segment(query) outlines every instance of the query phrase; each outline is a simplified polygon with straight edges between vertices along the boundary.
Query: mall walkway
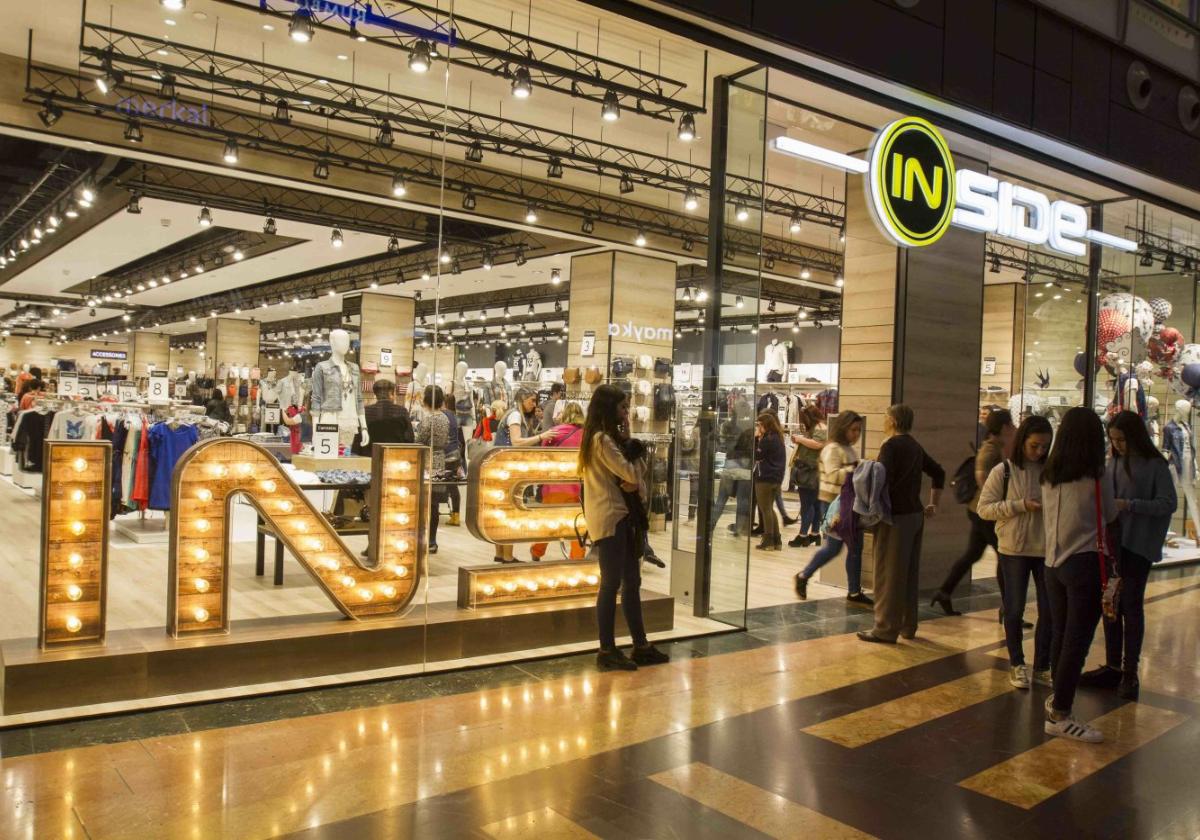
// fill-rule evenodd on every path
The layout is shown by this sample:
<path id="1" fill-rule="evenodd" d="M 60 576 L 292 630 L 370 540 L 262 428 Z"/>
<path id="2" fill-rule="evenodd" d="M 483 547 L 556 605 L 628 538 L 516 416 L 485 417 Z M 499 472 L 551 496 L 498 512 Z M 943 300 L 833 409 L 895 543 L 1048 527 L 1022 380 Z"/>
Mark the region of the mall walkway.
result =
<path id="1" fill-rule="evenodd" d="M 373 838 L 378 837 L 881 838 L 1195 838 L 1200 831 L 1200 573 L 1185 568 L 1151 578 L 1141 702 L 1084 691 L 1076 710 L 1102 727 L 1109 740 L 1101 747 L 1048 739 L 1041 734 L 1043 690 L 1016 692 L 1007 683 L 995 619 L 996 596 L 977 586 L 966 616 L 923 621 L 918 640 L 892 648 L 860 644 L 852 634 L 868 617 L 834 600 L 754 611 L 751 632 L 671 644 L 672 664 L 631 674 L 599 675 L 580 657 L 2 733 L 0 838 Z"/>

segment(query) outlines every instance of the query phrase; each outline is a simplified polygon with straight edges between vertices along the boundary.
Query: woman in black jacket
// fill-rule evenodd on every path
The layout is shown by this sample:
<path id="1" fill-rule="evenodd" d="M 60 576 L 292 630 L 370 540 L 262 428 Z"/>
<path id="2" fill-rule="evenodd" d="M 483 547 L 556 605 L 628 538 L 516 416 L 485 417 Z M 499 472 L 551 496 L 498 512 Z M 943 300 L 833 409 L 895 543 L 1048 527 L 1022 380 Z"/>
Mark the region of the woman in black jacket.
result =
<path id="1" fill-rule="evenodd" d="M 782 429 L 775 414 L 767 411 L 758 415 L 755 431 L 755 463 L 753 468 L 755 497 L 763 527 L 762 541 L 756 547 L 762 550 L 779 551 L 782 547 L 779 523 L 774 510 L 774 500 L 781 487 L 786 467 L 786 454 Z"/>

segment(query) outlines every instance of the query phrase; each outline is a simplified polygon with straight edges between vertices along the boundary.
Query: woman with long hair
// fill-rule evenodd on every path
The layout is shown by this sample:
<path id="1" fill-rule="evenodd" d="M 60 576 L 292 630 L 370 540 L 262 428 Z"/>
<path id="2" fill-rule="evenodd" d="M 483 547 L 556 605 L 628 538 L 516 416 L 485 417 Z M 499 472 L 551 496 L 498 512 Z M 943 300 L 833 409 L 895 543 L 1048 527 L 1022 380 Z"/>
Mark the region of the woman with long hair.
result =
<path id="1" fill-rule="evenodd" d="M 804 434 L 792 434 L 792 441 L 796 446 L 791 465 L 792 486 L 796 490 L 800 503 L 800 527 L 795 537 L 788 542 L 789 547 L 803 547 L 821 544 L 820 528 L 821 522 L 818 493 L 820 484 L 820 453 L 824 448 L 828 435 L 820 412 L 814 406 L 808 405 L 801 412 L 800 419 Z"/>
<path id="2" fill-rule="evenodd" d="M 1050 662 L 1051 618 L 1044 574 L 1045 545 L 1040 482 L 1044 462 L 1053 438 L 1053 431 L 1048 419 L 1034 415 L 1026 418 L 1017 430 L 1011 459 L 1003 460 L 989 472 L 979 493 L 976 514 L 984 520 L 996 523 L 995 530 L 998 541 L 999 573 L 1004 583 L 1001 590 L 1006 641 L 1010 662 L 1010 682 L 1016 688 L 1029 689 L 1032 683 L 1051 686 Z M 1023 621 L 1030 577 L 1034 580 L 1038 610 L 1034 641 L 1034 661 L 1032 679 L 1026 665 L 1023 647 Z"/>
<path id="3" fill-rule="evenodd" d="M 553 429 L 538 433 L 537 403 L 537 392 L 527 387 L 520 387 L 515 390 L 512 406 L 500 420 L 493 435 L 493 444 L 499 446 L 532 447 L 541 445 L 546 441 L 555 439 L 557 432 Z M 514 558 L 514 547 L 509 544 L 496 546 L 495 562 L 504 563 L 520 562 Z"/>
<path id="4" fill-rule="evenodd" d="M 755 432 L 755 459 L 753 471 L 755 500 L 763 526 L 762 539 L 756 548 L 761 550 L 778 551 L 782 549 L 782 540 L 774 506 L 776 496 L 780 491 L 786 466 L 786 455 L 782 429 L 775 414 L 771 412 L 762 412 L 757 418 Z"/>
<path id="5" fill-rule="evenodd" d="M 1053 624 L 1050 658 L 1052 663 L 1054 692 L 1046 705 L 1045 734 L 1093 743 L 1103 742 L 1103 734 L 1089 724 L 1077 721 L 1072 715 L 1073 702 L 1083 668 L 1102 610 L 1102 557 L 1098 550 L 1106 525 L 1115 521 L 1118 515 L 1111 482 L 1105 480 L 1105 435 L 1100 421 L 1092 410 L 1079 406 L 1065 412 L 1041 477 L 1045 543 L 1046 581 Z"/>
<path id="6" fill-rule="evenodd" d="M 852 475 L 858 460 L 857 446 L 863 430 L 863 417 L 854 411 L 845 410 L 835 416 L 829 425 L 829 439 L 819 455 L 820 475 L 817 517 L 818 527 L 825 520 L 829 507 L 840 496 L 845 479 Z M 814 555 L 804 570 L 795 576 L 795 591 L 802 600 L 806 600 L 809 579 L 823 566 L 838 556 L 843 546 L 847 547 L 846 567 L 849 602 L 869 607 L 872 602 L 861 590 L 861 568 L 862 530 L 856 530 L 854 540 L 848 545 L 831 533 L 827 534 L 827 541 Z M 839 516 L 853 516 L 853 511 L 840 511 Z"/>
<path id="7" fill-rule="evenodd" d="M 1108 433 L 1112 457 L 1108 464 L 1105 482 L 1113 491 L 1119 516 L 1120 546 L 1109 546 L 1117 554 L 1117 568 L 1121 580 L 1114 620 L 1104 622 L 1106 665 L 1083 674 L 1079 683 L 1086 686 L 1117 689 L 1121 699 L 1136 700 L 1139 692 L 1138 667 L 1145 628 L 1144 599 L 1146 583 L 1151 567 L 1162 558 L 1162 548 L 1178 501 L 1174 483 L 1167 461 L 1150 438 L 1145 422 L 1134 412 L 1122 411 L 1109 422 Z"/>
<path id="8" fill-rule="evenodd" d="M 628 399 L 622 389 L 605 383 L 596 388 L 591 397 L 584 426 L 577 467 L 583 482 L 583 505 L 587 528 L 599 554 L 600 584 L 597 599 L 597 617 L 600 647 L 596 661 L 600 670 L 636 670 L 639 665 L 657 664 L 668 661 L 668 657 L 649 643 L 645 632 L 640 599 L 640 559 L 643 549 L 645 525 L 644 507 L 637 522 L 634 518 L 645 499 L 642 476 L 633 458 L 627 457 L 626 447 L 631 443 L 628 436 Z M 622 608 L 634 645 L 632 657 L 628 657 L 616 646 L 615 635 L 616 600 L 619 589 L 621 593 Z"/>
<path id="9" fill-rule="evenodd" d="M 542 444 L 544 446 L 571 447 L 579 447 L 582 441 L 585 416 L 578 402 L 570 401 L 561 410 L 560 422 L 550 427 L 558 432 L 557 438 Z M 565 504 L 578 506 L 580 494 L 578 482 L 577 483 L 547 484 L 541 486 L 541 500 L 543 504 L 552 505 Z M 582 560 L 585 554 L 584 547 L 578 540 L 570 540 L 570 559 Z M 536 561 L 540 561 L 546 552 L 549 543 L 538 543 L 531 546 L 531 556 Z"/>

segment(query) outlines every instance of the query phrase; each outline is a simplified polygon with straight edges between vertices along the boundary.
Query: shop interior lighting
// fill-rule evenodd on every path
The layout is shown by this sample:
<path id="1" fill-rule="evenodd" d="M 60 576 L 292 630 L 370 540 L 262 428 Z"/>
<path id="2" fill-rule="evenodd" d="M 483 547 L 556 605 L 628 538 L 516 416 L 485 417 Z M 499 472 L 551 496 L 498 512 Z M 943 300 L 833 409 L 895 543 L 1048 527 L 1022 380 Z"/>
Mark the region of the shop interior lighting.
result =
<path id="1" fill-rule="evenodd" d="M 800 272 L 799 277 L 803 280 L 807 280 L 811 278 L 811 271 L 807 268 L 803 268 Z"/>
<path id="2" fill-rule="evenodd" d="M 998 255 L 993 255 L 991 262 L 990 273 L 1000 273 L 1000 259 Z"/>
<path id="3" fill-rule="evenodd" d="M 684 208 L 689 211 L 694 211 L 698 206 L 699 201 L 696 191 L 689 186 L 685 191 L 683 203 Z"/>
<path id="4" fill-rule="evenodd" d="M 141 214 L 140 196 L 135 193 L 130 196 L 130 198 L 126 208 L 127 213 L 132 214 Z"/>
<path id="5" fill-rule="evenodd" d="M 705 289 L 701 288 L 693 296 L 696 301 L 702 303 L 708 300 L 708 293 Z"/>
<path id="6" fill-rule="evenodd" d="M 388 242 L 388 254 L 397 254 L 400 250 L 400 243 L 398 238 L 394 236 L 390 236 Z"/>
<path id="7" fill-rule="evenodd" d="M 1168 252 L 1164 258 L 1162 264 L 1163 270 L 1170 272 L 1175 270 L 1175 261 L 1173 253 Z"/>
<path id="8" fill-rule="evenodd" d="M 802 218 L 798 211 L 797 211 L 792 214 L 789 223 L 789 231 L 793 234 L 799 233 L 802 227 Z"/>
<path id="9" fill-rule="evenodd" d="M 638 247 L 642 247 L 646 246 L 647 242 L 646 234 L 643 229 L 638 229 L 635 238 L 634 242 Z"/>
<path id="10" fill-rule="evenodd" d="M 272 236 L 276 235 L 277 231 L 277 224 L 274 217 L 268 216 L 264 222 L 263 231 L 264 234 Z"/>
<path id="11" fill-rule="evenodd" d="M 536 206 L 532 203 L 528 203 L 525 215 L 525 222 L 529 224 L 535 224 L 538 220 L 538 215 Z"/>
<path id="12" fill-rule="evenodd" d="M 560 268 L 555 267 L 551 269 L 550 278 L 552 285 L 560 285 L 562 281 L 561 272 Z"/>
<path id="13" fill-rule="evenodd" d="M 281 98 L 276 101 L 274 116 L 274 120 L 279 123 L 285 124 L 290 123 L 291 119 L 290 114 L 290 106 L 286 99 Z"/>
<path id="14" fill-rule="evenodd" d="M 393 175 L 391 187 L 391 192 L 394 197 L 402 197 L 406 195 L 407 191 L 406 181 L 402 173 L 397 172 Z"/>
<path id="15" fill-rule="evenodd" d="M 839 288 L 844 287 L 844 278 L 840 273 L 835 278 L 835 285 Z"/>
<path id="16" fill-rule="evenodd" d="M 475 195 L 472 190 L 468 190 L 463 194 L 462 205 L 463 209 L 469 211 L 474 211 L 477 206 L 477 200 Z"/>
<path id="17" fill-rule="evenodd" d="M 210 210 L 207 205 L 203 205 L 199 213 L 197 220 L 200 227 L 210 227 L 213 223 L 213 218 Z"/>
<path id="18" fill-rule="evenodd" d="M 429 70 L 432 62 L 432 50 L 429 42 L 423 39 L 418 39 L 414 45 L 408 59 L 408 65 L 411 70 L 418 73 L 424 73 Z"/>
<path id="19" fill-rule="evenodd" d="M 735 299 L 735 308 L 740 309 L 744 308 L 744 300 L 742 296 L 738 295 Z"/>
<path id="20" fill-rule="evenodd" d="M 226 141 L 223 149 L 222 158 L 225 163 L 231 165 L 237 164 L 239 158 L 238 145 L 235 138 L 230 137 Z"/>
<path id="21" fill-rule="evenodd" d="M 314 177 L 321 180 L 327 180 L 330 174 L 329 163 L 323 158 L 319 158 L 314 165 L 313 174 Z"/>
<path id="22" fill-rule="evenodd" d="M 464 156 L 468 162 L 477 163 L 482 163 L 484 155 L 483 147 L 480 141 L 474 140 L 468 147 Z"/>
<path id="23" fill-rule="evenodd" d="M 312 13 L 306 8 L 300 8 L 294 12 L 289 22 L 288 29 L 290 38 L 299 43 L 306 43 L 311 42 L 314 32 Z"/>
<path id="24" fill-rule="evenodd" d="M 60 120 L 63 115 L 62 109 L 55 104 L 52 100 L 48 99 L 44 103 L 42 107 L 38 112 L 39 119 L 46 128 L 52 127 Z"/>
<path id="25" fill-rule="evenodd" d="M 235 249 L 232 254 L 234 261 L 242 261 L 244 258 L 244 252 L 240 249 Z"/>
<path id="26" fill-rule="evenodd" d="M 515 264 L 518 266 L 524 266 L 527 262 L 527 258 L 524 246 L 519 246 L 515 256 Z"/>
<path id="27" fill-rule="evenodd" d="M 519 66 L 514 73 L 511 87 L 513 98 L 522 99 L 528 99 L 532 93 L 532 84 L 530 74 L 527 68 L 523 66 Z"/>
<path id="28" fill-rule="evenodd" d="M 846 240 L 846 234 L 844 225 L 839 228 L 839 243 L 844 244 Z"/>
<path id="29" fill-rule="evenodd" d="M 1151 252 L 1147 250 L 1143 250 L 1141 257 L 1139 259 L 1139 265 L 1142 267 L 1151 267 L 1153 264 L 1153 256 Z"/>
<path id="30" fill-rule="evenodd" d="M 776 311 L 777 303 L 775 299 L 769 299 L 767 307 L 767 312 L 773 313 Z"/>
<path id="31" fill-rule="evenodd" d="M 685 236 L 682 241 L 681 247 L 684 252 L 691 253 L 694 249 L 695 242 L 691 237 Z"/>
<path id="32" fill-rule="evenodd" d="M 551 157 L 547 167 L 547 177 L 553 179 L 561 179 L 564 174 L 564 168 L 561 159 L 557 157 Z"/>
<path id="33" fill-rule="evenodd" d="M 590 235 L 594 233 L 595 227 L 594 221 L 590 215 L 585 215 L 581 223 L 581 231 L 583 234 Z"/>
<path id="34" fill-rule="evenodd" d="M 446 265 L 450 263 L 452 258 L 450 253 L 447 248 L 443 247 L 441 250 L 439 257 L 440 264 Z"/>
<path id="35" fill-rule="evenodd" d="M 388 121 L 384 120 L 381 124 L 377 137 L 377 144 L 382 147 L 389 148 L 393 146 L 394 142 L 394 134 Z"/>
<path id="36" fill-rule="evenodd" d="M 111 63 L 107 63 L 105 69 L 100 76 L 96 78 L 95 85 L 102 95 L 107 95 L 113 91 L 123 83 L 125 77 L 123 72 L 117 69 L 112 68 Z"/>
<path id="37" fill-rule="evenodd" d="M 623 195 L 633 193 L 635 188 L 634 184 L 628 173 L 622 173 L 619 183 L 619 192 Z"/>
<path id="38" fill-rule="evenodd" d="M 684 288 L 681 297 L 682 301 L 687 302 L 691 302 L 693 297 L 691 285 Z"/>
<path id="39" fill-rule="evenodd" d="M 735 203 L 735 218 L 740 222 L 746 222 L 749 218 L 749 211 L 745 204 L 739 203 Z"/>
<path id="40" fill-rule="evenodd" d="M 685 142 L 690 142 L 696 138 L 696 127 L 694 115 L 690 113 L 683 113 L 680 118 L 677 130 L 677 136 L 680 141 Z"/>
<path id="41" fill-rule="evenodd" d="M 772 255 L 769 254 L 764 257 L 764 266 L 766 270 L 774 270 L 776 261 Z"/>
<path id="42" fill-rule="evenodd" d="M 601 113 L 602 119 L 607 122 L 614 122 L 618 120 L 620 116 L 620 106 L 618 98 L 614 91 L 608 89 L 603 98 Z"/>

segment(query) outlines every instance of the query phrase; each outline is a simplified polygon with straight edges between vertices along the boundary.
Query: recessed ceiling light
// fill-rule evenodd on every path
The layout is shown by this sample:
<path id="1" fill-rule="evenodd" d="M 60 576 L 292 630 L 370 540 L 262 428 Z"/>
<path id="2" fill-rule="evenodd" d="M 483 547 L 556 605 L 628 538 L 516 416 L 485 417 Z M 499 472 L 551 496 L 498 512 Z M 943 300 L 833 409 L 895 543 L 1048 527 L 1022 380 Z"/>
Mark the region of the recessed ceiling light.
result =
<path id="1" fill-rule="evenodd" d="M 167 18 L 163 21 L 166 26 L 176 26 L 176 21 L 172 19 Z"/>
<path id="2" fill-rule="evenodd" d="M 267 24 L 263 24 L 262 29 L 265 31 L 274 31 L 275 27 L 272 24 L 268 23 Z"/>
<path id="3" fill-rule="evenodd" d="M 344 60 L 342 61 L 348 60 L 348 56 L 344 54 L 338 54 L 337 57 L 338 60 Z"/>
<path id="4" fill-rule="evenodd" d="M 156 51 L 157 54 L 162 56 L 166 56 L 170 54 L 168 50 L 162 49 L 160 49 Z"/>

